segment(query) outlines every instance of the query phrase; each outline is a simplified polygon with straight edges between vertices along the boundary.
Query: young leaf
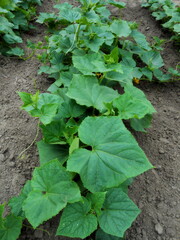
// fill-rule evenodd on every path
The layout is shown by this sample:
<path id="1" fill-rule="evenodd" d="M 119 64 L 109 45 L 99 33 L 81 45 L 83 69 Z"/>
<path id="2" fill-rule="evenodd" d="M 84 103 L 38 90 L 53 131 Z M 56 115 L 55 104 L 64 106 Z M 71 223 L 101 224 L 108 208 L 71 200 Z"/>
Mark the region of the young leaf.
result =
<path id="1" fill-rule="evenodd" d="M 42 140 L 37 143 L 39 154 L 40 161 L 40 165 L 42 165 L 54 159 L 58 159 L 61 164 L 63 165 L 66 160 L 67 160 L 68 156 L 68 149 L 67 147 L 63 145 L 64 146 L 46 143 Z"/>
<path id="2" fill-rule="evenodd" d="M 117 237 L 123 237 L 126 230 L 130 227 L 132 223 L 136 218 L 139 215 L 140 211 L 138 208 L 129 198 L 120 188 L 113 188 L 115 189 L 110 189 L 107 193 L 105 201 L 103 206 L 103 210 L 101 215 L 98 218 L 99 223 L 102 230 L 107 233 L 113 235 Z"/>
<path id="3" fill-rule="evenodd" d="M 87 195 L 87 199 L 91 202 L 92 206 L 92 209 L 97 213 L 95 214 L 99 215 L 101 214 L 101 210 L 105 200 L 106 194 L 106 192 L 97 192 L 95 193 L 90 193 Z"/>
<path id="4" fill-rule="evenodd" d="M 75 204 L 69 204 L 64 210 L 61 218 L 59 227 L 58 227 L 56 235 L 60 235 L 75 238 L 80 238 L 84 239 L 92 233 L 97 229 L 97 220 L 96 216 L 91 213 L 90 214 L 91 206 L 91 205 L 89 201 L 85 198 L 83 198 L 83 202 L 73 203 Z"/>
<path id="5" fill-rule="evenodd" d="M 112 89 L 109 88 L 105 86 L 100 86 L 96 77 L 90 76 L 85 76 L 77 74 L 73 76 L 73 79 L 68 91 L 67 95 L 71 98 L 75 100 L 78 104 L 88 106 L 86 107 L 91 107 L 91 106 L 97 109 L 101 112 L 106 109 L 104 103 L 110 102 L 117 97 L 118 97 L 118 93 Z"/>
<path id="6" fill-rule="evenodd" d="M 80 140 L 84 143 L 92 147 L 92 151 L 85 149 L 79 149 L 73 152 L 69 158 L 67 164 L 67 169 L 70 171 L 79 173 L 82 181 L 85 187 L 92 192 L 96 192 L 103 191 L 107 189 L 112 187 L 117 186 L 123 182 L 128 178 L 134 177 L 153 167 L 148 161 L 144 153 L 130 133 L 125 127 L 119 117 L 87 117 L 81 124 L 78 131 Z"/>
<path id="7" fill-rule="evenodd" d="M 67 172 L 65 168 L 62 167 L 58 160 L 53 160 L 34 170 L 33 177 L 31 181 L 32 191 L 29 193 L 27 198 L 24 203 L 23 208 L 26 217 L 31 224 L 35 228 L 40 224 L 56 215 L 69 203 L 73 203 L 81 200 L 81 197 L 79 189 L 76 183 L 71 180 L 71 175 Z"/>

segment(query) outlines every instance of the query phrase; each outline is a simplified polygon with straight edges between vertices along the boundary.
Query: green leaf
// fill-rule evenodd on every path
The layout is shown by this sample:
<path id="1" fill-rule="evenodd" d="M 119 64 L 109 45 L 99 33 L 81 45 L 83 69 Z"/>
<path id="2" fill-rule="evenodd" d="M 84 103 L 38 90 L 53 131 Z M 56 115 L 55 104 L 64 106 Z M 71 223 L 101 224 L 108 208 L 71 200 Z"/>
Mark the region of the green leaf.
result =
<path id="1" fill-rule="evenodd" d="M 101 210 L 105 200 L 106 194 L 106 192 L 98 192 L 96 193 L 90 193 L 87 195 L 87 199 L 91 202 L 92 206 L 92 209 L 95 211 L 97 215 L 100 215 L 101 214 Z"/>
<path id="2" fill-rule="evenodd" d="M 76 172 L 80 174 L 81 179 L 85 187 L 92 192 L 96 192 L 103 191 L 109 188 L 117 186 L 129 178 L 134 177 L 153 167 L 148 161 L 144 153 L 139 146 L 129 131 L 125 127 L 123 123 L 119 117 L 87 117 L 81 124 L 78 131 L 80 140 L 84 143 L 92 147 L 92 151 L 85 149 L 79 149 L 73 152 L 70 156 L 67 163 L 67 167 L 68 171 Z"/>
<path id="3" fill-rule="evenodd" d="M 42 165 L 54 159 L 58 159 L 61 164 L 63 165 L 66 161 L 68 157 L 68 149 L 67 147 L 63 145 L 64 146 L 48 144 L 41 140 L 37 143 L 39 154 L 40 161 L 40 165 Z"/>
<path id="4" fill-rule="evenodd" d="M 152 79 L 152 75 L 153 77 L 152 71 L 150 70 L 146 67 L 140 69 L 143 74 L 151 81 Z"/>
<path id="5" fill-rule="evenodd" d="M 50 22 L 51 21 L 55 21 L 56 19 L 56 15 L 53 13 L 42 13 L 42 11 L 39 15 L 38 19 L 35 21 L 42 24 L 43 23 Z"/>
<path id="6" fill-rule="evenodd" d="M 75 100 L 78 104 L 88 106 L 86 107 L 91 107 L 91 106 L 97 109 L 102 112 L 106 109 L 104 103 L 111 102 L 114 98 L 118 97 L 118 93 L 112 89 L 109 88 L 105 86 L 100 86 L 96 77 L 90 76 L 85 76 L 77 74 L 73 76 L 73 79 L 68 91 L 67 95 L 71 98 Z"/>
<path id="7" fill-rule="evenodd" d="M 22 56 L 24 55 L 24 50 L 18 47 L 14 47 L 16 48 L 12 48 L 8 51 L 7 52 L 9 55 Z"/>
<path id="8" fill-rule="evenodd" d="M 64 88 L 64 90 L 60 89 L 56 92 L 64 101 L 60 106 L 58 110 L 58 116 L 60 116 L 62 118 L 69 118 L 73 117 L 75 118 L 80 116 L 85 112 L 86 108 L 77 104 L 74 100 L 68 97 L 66 93 L 67 91 L 68 90 Z M 73 76 L 72 77 L 73 79 Z"/>
<path id="9" fill-rule="evenodd" d="M 109 70 L 106 66 L 102 58 L 102 55 L 99 53 L 94 53 L 92 54 L 87 54 L 83 56 L 74 56 L 72 57 L 74 66 L 81 72 L 85 75 L 95 75 L 92 73 L 97 72 L 108 72 Z"/>
<path id="10" fill-rule="evenodd" d="M 3 240 L 16 240 L 19 236 L 21 231 L 22 225 L 22 219 L 20 217 L 16 217 L 12 215 L 8 215 L 4 220 L 3 222 L 3 226 L 0 226 L 0 239 Z"/>
<path id="11" fill-rule="evenodd" d="M 165 74 L 159 69 L 155 69 L 153 72 L 155 77 L 159 80 L 163 82 L 169 81 L 171 78 L 172 77 L 171 74 Z"/>
<path id="12" fill-rule="evenodd" d="M 117 98 L 118 99 L 115 99 L 113 103 L 114 107 L 118 109 L 118 112 L 121 119 L 127 119 L 136 118 L 140 119 L 144 117 L 147 114 L 151 114 L 155 112 L 157 112 L 156 111 L 150 102 L 151 101 L 148 101 L 145 95 L 141 90 L 137 88 L 132 85 L 126 85 L 124 89 L 125 91 L 125 93 Z"/>
<path id="13" fill-rule="evenodd" d="M 114 20 L 111 25 L 110 28 L 111 31 L 119 37 L 127 37 L 129 36 L 131 32 L 131 28 L 129 26 L 127 21 L 121 20 Z"/>
<path id="14" fill-rule="evenodd" d="M 116 63 L 120 62 L 119 61 L 119 48 L 117 47 L 115 47 L 111 52 L 110 54 L 106 54 L 105 53 L 104 58 L 106 62 L 111 64 Z"/>
<path id="15" fill-rule="evenodd" d="M 7 216 L 4 219 L 3 216 L 5 208 L 5 204 L 1 204 L 3 205 L 0 205 L 0 239 L 3 240 L 16 240 L 19 236 L 21 231 L 22 225 L 22 218 L 14 216 L 11 214 Z"/>
<path id="16" fill-rule="evenodd" d="M 96 233 L 96 237 L 95 240 L 122 240 L 125 238 L 121 238 L 114 236 L 108 234 L 103 231 L 101 230 L 103 229 L 98 229 Z"/>
<path id="17" fill-rule="evenodd" d="M 60 12 L 60 18 L 63 19 L 67 20 L 69 22 L 73 23 L 77 21 L 77 20 L 81 18 L 80 8 L 78 8 L 68 9 L 68 10 L 64 8 L 64 10 L 63 8 Z"/>
<path id="18" fill-rule="evenodd" d="M 28 195 L 32 190 L 31 186 L 31 182 L 29 181 L 27 181 L 20 193 L 19 196 L 11 198 L 8 204 L 11 208 L 12 215 L 13 213 L 15 216 L 25 218 L 25 215 L 23 209 L 22 211 L 22 206 Z"/>
<path id="19" fill-rule="evenodd" d="M 146 132 L 145 128 L 149 128 L 151 124 L 152 119 L 152 115 L 148 114 L 146 115 L 141 119 L 136 119 L 134 118 L 130 119 L 130 124 L 133 129 L 137 131 Z"/>
<path id="20" fill-rule="evenodd" d="M 135 41 L 138 45 L 146 50 L 149 50 L 147 51 L 151 50 L 151 48 L 149 44 L 146 39 L 145 35 L 140 32 L 137 30 L 132 30 L 131 36 L 133 37 Z"/>
<path id="21" fill-rule="evenodd" d="M 60 144 L 64 142 L 62 142 L 63 140 L 64 135 L 63 133 L 65 129 L 65 125 L 64 120 L 56 120 L 58 121 L 54 121 L 47 125 L 41 125 L 42 130 L 44 138 L 45 143 L 54 144 Z"/>
<path id="22" fill-rule="evenodd" d="M 31 183 L 32 189 L 24 203 L 23 208 L 25 212 L 26 217 L 33 227 L 36 228 L 40 224 L 56 215 L 69 203 L 73 203 L 79 201 L 81 198 L 79 189 L 76 183 L 71 180 L 71 175 L 67 172 L 65 168 L 62 167 L 58 160 L 53 160 L 40 167 L 35 169 Z"/>
<path id="23" fill-rule="evenodd" d="M 173 28 L 174 28 L 174 31 L 180 34 L 180 22 L 179 24 L 175 24 Z"/>
<path id="24" fill-rule="evenodd" d="M 0 29 L 0 33 L 4 33 L 2 34 L 6 33 L 10 33 L 13 34 L 12 28 L 14 27 L 14 23 L 13 25 L 11 22 L 10 23 L 6 17 L 0 16 L 0 23 L 1 21 Z"/>
<path id="25" fill-rule="evenodd" d="M 147 51 L 149 52 L 143 51 L 145 52 L 141 55 L 140 56 L 141 60 L 148 65 L 148 67 L 152 70 L 162 67 L 164 65 L 163 60 L 159 52 L 153 51 Z"/>
<path id="26" fill-rule="evenodd" d="M 3 37 L 3 38 L 8 44 L 21 43 L 23 42 L 21 37 L 18 36 L 14 34 L 13 35 L 11 34 L 5 34 Z"/>
<path id="27" fill-rule="evenodd" d="M 109 4 L 114 6 L 120 8 L 120 9 L 125 7 L 126 5 L 126 3 L 122 2 L 118 2 L 114 0 L 108 0 L 108 2 Z"/>
<path id="28" fill-rule="evenodd" d="M 91 208 L 91 204 L 90 203 L 87 199 L 83 198 L 83 202 L 73 203 L 75 204 L 69 204 L 64 210 L 61 218 L 59 227 L 58 227 L 56 235 L 60 235 L 75 238 L 80 238 L 84 239 L 92 233 L 97 229 L 97 218 L 91 213 L 90 212 Z"/>
<path id="29" fill-rule="evenodd" d="M 122 65 L 121 66 L 122 72 L 120 73 L 121 72 L 116 72 L 114 71 L 106 73 L 106 77 L 108 80 L 117 81 L 121 83 L 121 85 L 128 84 L 132 84 L 133 74 L 133 72 L 134 68 L 128 66 Z"/>
<path id="30" fill-rule="evenodd" d="M 92 39 L 84 39 L 85 46 L 87 47 L 94 52 L 95 52 L 97 53 L 102 45 L 105 41 L 103 38 L 96 37 Z"/>
<path id="31" fill-rule="evenodd" d="M 70 146 L 69 150 L 69 154 L 70 154 L 74 153 L 72 152 L 79 148 L 79 138 L 75 137 L 77 138 L 74 138 Z"/>
<path id="32" fill-rule="evenodd" d="M 4 226 L 3 225 L 3 219 L 4 221 L 3 216 L 3 215 L 5 207 L 5 203 L 3 204 L 1 204 L 0 207 L 0 227 Z"/>
<path id="33" fill-rule="evenodd" d="M 119 237 L 123 237 L 126 230 L 130 227 L 132 223 L 136 218 L 139 215 L 140 211 L 138 208 L 129 198 L 121 189 L 117 188 L 108 191 L 107 193 L 105 202 L 103 206 L 104 209 L 98 219 L 101 229 L 105 232 L 112 235 Z"/>
<path id="34" fill-rule="evenodd" d="M 39 117 L 41 122 L 46 125 L 47 124 L 51 123 L 57 112 L 59 105 L 63 102 L 61 98 L 58 96 L 53 94 L 45 93 L 39 95 L 39 92 L 35 93 L 37 94 L 31 95 L 33 94 L 23 93 L 18 93 L 24 103 L 25 104 L 21 107 L 34 117 Z"/>

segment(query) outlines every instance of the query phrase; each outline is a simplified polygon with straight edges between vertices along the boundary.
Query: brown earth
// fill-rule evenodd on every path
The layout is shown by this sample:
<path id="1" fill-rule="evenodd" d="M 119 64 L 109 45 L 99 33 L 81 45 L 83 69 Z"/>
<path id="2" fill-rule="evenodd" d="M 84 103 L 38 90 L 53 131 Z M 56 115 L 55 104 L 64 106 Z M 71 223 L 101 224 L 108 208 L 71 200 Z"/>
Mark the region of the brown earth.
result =
<path id="1" fill-rule="evenodd" d="M 141 133 L 133 133 L 151 162 L 155 167 L 154 169 L 137 177 L 130 189 L 130 196 L 142 211 L 142 212 L 127 233 L 127 240 L 180 240 L 180 149 L 179 145 L 180 139 L 179 131 L 180 121 L 180 82 L 163 84 L 155 83 L 142 82 L 139 86 L 146 94 L 148 98 L 156 108 L 157 112 L 154 116 L 152 125 L 147 134 Z M 48 88 L 49 83 L 45 76 L 40 76 L 36 74 L 40 64 L 34 57 L 25 61 L 15 58 L 1 57 L 0 58 L 0 87 L 1 91 L 0 100 L 1 107 L 0 110 L 0 202 L 8 201 L 9 198 L 18 194 L 26 180 L 31 178 L 32 171 L 38 164 L 38 155 L 34 144 L 28 151 L 24 153 L 22 158 L 17 157 L 25 148 L 29 146 L 35 137 L 37 120 L 28 116 L 28 114 L 20 110 L 21 102 L 16 91 L 34 92 L 38 89 L 43 92 Z M 112 8 L 112 12 L 115 16 L 121 14 L 126 20 L 135 21 L 140 24 L 140 29 L 147 37 L 149 41 L 152 41 L 152 36 L 157 36 L 168 40 L 170 35 L 161 28 L 160 24 L 153 19 L 147 9 L 142 9 L 139 1 L 128 0 L 127 8 L 120 13 L 116 9 Z M 179 53 L 177 48 L 171 43 L 167 43 L 162 54 L 167 67 L 175 67 L 179 61 Z M 21 236 L 18 240 L 36 240 L 41 239 L 43 240 L 54 239 L 64 240 L 68 238 L 56 237 L 48 237 L 48 234 L 39 230 L 34 230 L 24 227 Z M 43 39 L 44 31 L 43 27 L 38 25 L 37 29 L 25 34 L 23 38 L 36 42 Z M 43 226 L 44 228 L 53 233 L 59 221 L 57 217 Z M 45 0 L 43 6 L 39 8 L 39 12 L 51 11 L 53 3 L 52 1 Z"/>

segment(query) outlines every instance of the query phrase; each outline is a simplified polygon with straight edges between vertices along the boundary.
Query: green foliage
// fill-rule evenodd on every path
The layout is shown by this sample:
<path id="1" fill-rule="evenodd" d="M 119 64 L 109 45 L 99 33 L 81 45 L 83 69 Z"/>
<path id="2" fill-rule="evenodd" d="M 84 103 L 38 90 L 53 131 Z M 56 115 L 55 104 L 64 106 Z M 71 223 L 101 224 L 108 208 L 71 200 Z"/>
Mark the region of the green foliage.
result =
<path id="1" fill-rule="evenodd" d="M 0 30 L 0 54 L 19 56 L 25 55 L 23 49 L 13 46 L 16 44 L 24 42 L 20 36 L 20 32 L 23 31 L 21 30 L 26 31 L 33 26 L 29 23 L 33 18 L 36 14 L 36 11 L 35 4 L 41 4 L 41 0 L 30 0 L 26 1 L 16 0 L 1 0 L 0 3 L 0 23 L 1 21 Z"/>
<path id="2" fill-rule="evenodd" d="M 69 237 L 86 238 L 98 229 L 95 239 L 121 240 L 124 236 L 126 231 L 138 215 L 140 211 L 128 196 L 128 187 L 132 182 L 132 178 L 137 176 L 153 167 L 147 157 L 123 122 L 126 119 L 135 130 L 145 132 L 149 126 L 155 110 L 142 91 L 132 84 L 143 77 L 152 80 L 154 75 L 162 81 L 168 81 L 167 76 L 159 68 L 163 66 L 163 61 L 159 52 L 155 47 L 150 45 L 143 34 L 137 31 L 137 24 L 119 19 L 109 19 L 110 13 L 106 7 L 108 3 L 121 9 L 125 4 L 111 0 L 106 1 L 100 0 L 79 0 L 81 7 L 75 8 L 70 3 L 56 4 L 59 13 L 41 14 L 38 21 L 42 23 L 47 23 L 52 34 L 47 39 L 47 44 L 42 60 L 45 65 L 40 68 L 39 73 L 45 73 L 55 80 L 46 93 L 39 93 L 31 94 L 22 92 L 18 94 L 23 102 L 22 108 L 32 116 L 39 118 L 43 139 L 37 143 L 40 157 L 40 166 L 34 170 L 33 177 L 24 187 L 20 195 L 10 200 L 9 204 L 12 213 L 17 218 L 26 218 L 34 228 L 56 215 L 63 210 L 59 225 L 56 234 Z M 170 78 L 177 70 L 171 70 Z M 137 58 L 143 67 L 138 67 Z M 36 48 L 35 44 L 29 43 L 32 48 Z"/>
<path id="3" fill-rule="evenodd" d="M 144 2 L 142 5 L 143 7 L 147 7 L 151 10 L 153 18 L 154 16 L 155 18 L 155 19 L 162 22 L 162 26 L 165 28 L 169 29 L 175 35 L 171 38 L 179 43 L 180 43 L 180 6 L 177 5 L 177 4 L 170 0 L 160 0 L 162 1 L 156 0 L 144 0 Z"/>

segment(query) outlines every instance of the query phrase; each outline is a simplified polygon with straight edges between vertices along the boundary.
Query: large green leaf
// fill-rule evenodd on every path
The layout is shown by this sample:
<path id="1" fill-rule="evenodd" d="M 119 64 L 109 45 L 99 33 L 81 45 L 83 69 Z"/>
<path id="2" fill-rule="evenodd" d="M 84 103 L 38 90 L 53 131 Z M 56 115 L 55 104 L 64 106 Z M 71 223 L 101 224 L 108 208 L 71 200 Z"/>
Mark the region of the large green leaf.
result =
<path id="1" fill-rule="evenodd" d="M 87 199 L 83 198 L 83 202 L 80 202 L 68 205 L 63 212 L 58 229 L 56 234 L 74 238 L 80 238 L 84 239 L 97 229 L 97 220 L 96 216 L 91 213 L 90 212 L 91 208 L 91 204 L 90 203 Z"/>
<path id="2" fill-rule="evenodd" d="M 132 85 L 126 85 L 125 88 L 125 93 L 114 100 L 113 105 L 118 109 L 119 115 L 121 119 L 127 119 L 136 118 L 140 119 L 144 117 L 147 114 L 151 114 L 155 112 L 157 112 L 156 111 L 150 102 L 151 101 L 148 101 L 145 95 L 141 90 L 137 88 Z"/>
<path id="3" fill-rule="evenodd" d="M 53 144 L 54 145 L 46 143 L 42 140 L 37 143 L 39 153 L 40 163 L 42 165 L 54 159 L 58 159 L 61 163 L 62 164 L 67 160 L 68 156 L 68 149 L 67 147 L 63 145 L 64 146 Z"/>
<path id="4" fill-rule="evenodd" d="M 106 109 L 104 103 L 110 102 L 117 97 L 118 97 L 118 93 L 112 89 L 109 88 L 105 86 L 100 86 L 96 77 L 90 76 L 85 76 L 77 74 L 73 76 L 73 79 L 68 91 L 67 95 L 71 98 L 75 100 L 78 104 L 88 106 L 86 107 L 91 107 L 91 106 L 97 109 L 102 112 L 102 111 Z"/>
<path id="5" fill-rule="evenodd" d="M 129 26 L 128 22 L 123 20 L 114 20 L 111 25 L 110 27 L 111 31 L 119 37 L 127 37 L 129 36 L 131 32 L 131 28 Z"/>
<path id="6" fill-rule="evenodd" d="M 79 128 L 79 137 L 82 142 L 92 147 L 92 151 L 85 149 L 79 149 L 73 152 L 69 158 L 67 165 L 67 169 L 70 171 L 79 173 L 83 183 L 86 188 L 93 192 L 104 191 L 105 189 L 117 186 L 129 178 L 134 177 L 153 167 L 148 161 L 144 153 L 139 146 L 129 131 L 125 127 L 123 123 L 119 117 L 87 117 L 81 124 Z"/>
<path id="7" fill-rule="evenodd" d="M 81 198 L 80 191 L 76 183 L 71 180 L 71 175 L 67 172 L 65 168 L 62 167 L 58 160 L 53 160 L 40 167 L 35 169 L 31 182 L 32 190 L 28 195 L 28 196 L 24 203 L 23 208 L 25 212 L 26 217 L 31 224 L 35 228 L 44 221 L 49 219 L 56 215 L 69 203 L 73 203 L 79 201 Z"/>
<path id="8" fill-rule="evenodd" d="M 140 212 L 138 208 L 129 198 L 120 188 L 114 188 L 116 189 L 112 189 L 107 192 L 106 199 L 103 206 L 104 209 L 98 219 L 100 226 L 104 232 L 119 237 L 123 237 L 126 230 L 130 227 L 132 223 L 136 218 Z"/>

